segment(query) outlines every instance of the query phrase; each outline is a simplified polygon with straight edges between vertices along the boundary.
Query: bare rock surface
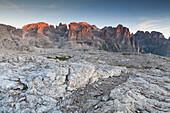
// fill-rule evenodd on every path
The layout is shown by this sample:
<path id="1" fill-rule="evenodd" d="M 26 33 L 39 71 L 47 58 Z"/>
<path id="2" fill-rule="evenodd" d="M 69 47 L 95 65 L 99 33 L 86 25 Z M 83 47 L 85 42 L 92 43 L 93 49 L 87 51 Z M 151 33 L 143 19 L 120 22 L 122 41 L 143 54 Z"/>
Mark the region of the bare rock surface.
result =
<path id="1" fill-rule="evenodd" d="M 1 53 L 0 58 L 0 112 L 10 112 L 27 113 L 31 112 L 36 113 L 48 112 L 53 113 L 63 113 L 67 112 L 84 113 L 84 112 L 91 113 L 106 113 L 110 112 L 123 113 L 137 112 L 148 113 L 153 112 L 157 113 L 164 112 L 170 112 L 170 93 L 169 95 L 170 87 L 170 59 L 166 57 L 162 57 L 150 54 L 122 53 L 112 53 L 104 51 L 90 50 L 83 50 L 45 49 L 38 49 L 34 52 L 18 51 L 6 51 L 0 50 Z"/>

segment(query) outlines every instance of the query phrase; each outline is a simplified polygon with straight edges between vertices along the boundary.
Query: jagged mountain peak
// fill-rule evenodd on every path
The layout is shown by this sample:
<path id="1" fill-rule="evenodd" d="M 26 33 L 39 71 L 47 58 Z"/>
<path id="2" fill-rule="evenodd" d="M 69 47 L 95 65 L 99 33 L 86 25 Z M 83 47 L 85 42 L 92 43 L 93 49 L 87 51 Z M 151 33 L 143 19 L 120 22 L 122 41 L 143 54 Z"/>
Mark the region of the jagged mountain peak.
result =
<path id="1" fill-rule="evenodd" d="M 31 27 L 29 26 L 34 27 L 38 27 L 36 26 L 41 27 L 49 27 L 49 25 L 47 23 L 43 22 L 37 22 L 39 23 L 34 23 L 28 24 L 22 27 L 22 29 L 30 29 L 27 27 Z"/>
<path id="2" fill-rule="evenodd" d="M 53 25 L 48 25 L 47 23 L 43 22 L 38 22 L 40 23 L 35 23 L 26 25 L 21 28 L 25 31 L 27 31 L 31 29 L 35 29 L 38 31 L 36 32 L 42 35 L 44 35 L 43 31 L 44 27 L 49 27 Z"/>
<path id="3" fill-rule="evenodd" d="M 162 33 L 157 31 L 153 31 L 149 32 L 150 31 L 144 31 L 146 32 L 138 30 L 136 33 L 136 35 L 145 35 L 145 37 L 152 38 L 157 38 L 166 39 Z"/>
<path id="4" fill-rule="evenodd" d="M 71 22 L 69 25 L 69 28 L 73 30 L 74 29 L 75 31 L 77 27 L 78 28 L 82 27 L 83 29 L 83 27 L 90 28 L 92 26 L 86 22 L 78 22 L 80 23 L 75 22 Z"/>
<path id="5" fill-rule="evenodd" d="M 122 24 L 118 24 L 117 28 L 120 29 L 124 28 L 123 27 L 123 25 Z"/>

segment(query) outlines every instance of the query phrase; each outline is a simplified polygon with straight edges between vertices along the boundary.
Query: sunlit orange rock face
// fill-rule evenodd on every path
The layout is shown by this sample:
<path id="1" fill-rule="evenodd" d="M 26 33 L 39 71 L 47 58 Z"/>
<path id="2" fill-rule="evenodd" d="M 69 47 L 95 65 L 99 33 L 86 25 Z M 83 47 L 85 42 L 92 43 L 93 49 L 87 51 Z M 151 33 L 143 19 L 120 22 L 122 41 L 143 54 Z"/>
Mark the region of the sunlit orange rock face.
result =
<path id="1" fill-rule="evenodd" d="M 48 24 L 43 22 L 38 22 L 40 23 L 29 24 L 22 27 L 22 29 L 25 31 L 29 31 L 27 30 L 33 29 L 31 30 L 35 29 L 38 31 L 36 32 L 42 35 L 44 35 L 44 32 L 43 31 L 45 27 L 54 27 L 51 25 L 49 26 Z"/>
<path id="2" fill-rule="evenodd" d="M 117 38 L 121 36 L 123 36 L 123 38 L 127 37 L 128 39 L 130 36 L 130 32 L 128 28 L 124 27 L 122 26 L 124 25 L 119 24 L 116 29 L 116 36 Z"/>
<path id="3" fill-rule="evenodd" d="M 131 46 L 130 37 L 130 32 L 128 28 L 124 27 L 122 26 L 124 25 L 119 24 L 116 28 L 116 36 L 114 37 L 118 38 L 118 42 L 121 42 L 122 44 L 126 44 L 125 43 L 129 46 Z"/>
<path id="4" fill-rule="evenodd" d="M 68 37 L 69 40 L 84 41 L 88 41 L 92 39 L 93 37 L 92 33 L 91 32 L 91 25 L 85 22 L 75 23 L 77 22 L 73 22 L 69 24 L 69 28 Z"/>
<path id="5" fill-rule="evenodd" d="M 69 24 L 69 29 L 72 30 L 78 30 L 82 28 L 87 28 L 91 27 L 91 25 L 85 22 L 75 23 L 77 22 L 73 22 Z"/>
<path id="6" fill-rule="evenodd" d="M 123 26 L 122 25 L 118 25 L 116 31 L 116 37 L 120 37 L 122 33 L 123 29 Z"/>

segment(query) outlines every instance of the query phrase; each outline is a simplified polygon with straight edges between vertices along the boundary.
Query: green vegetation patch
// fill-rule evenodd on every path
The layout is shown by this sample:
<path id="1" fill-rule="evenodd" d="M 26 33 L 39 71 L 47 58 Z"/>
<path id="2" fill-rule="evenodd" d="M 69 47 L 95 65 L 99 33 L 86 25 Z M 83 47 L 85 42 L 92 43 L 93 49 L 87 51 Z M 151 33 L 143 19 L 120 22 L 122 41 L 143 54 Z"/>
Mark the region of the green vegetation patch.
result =
<path id="1" fill-rule="evenodd" d="M 145 71 L 139 71 L 137 72 L 144 73 L 145 73 Z"/>
<path id="2" fill-rule="evenodd" d="M 63 61 L 67 60 L 71 58 L 70 56 L 68 57 L 58 57 L 56 56 L 55 58 L 49 57 L 46 58 L 51 59 L 57 60 L 57 59 L 61 61 Z"/>

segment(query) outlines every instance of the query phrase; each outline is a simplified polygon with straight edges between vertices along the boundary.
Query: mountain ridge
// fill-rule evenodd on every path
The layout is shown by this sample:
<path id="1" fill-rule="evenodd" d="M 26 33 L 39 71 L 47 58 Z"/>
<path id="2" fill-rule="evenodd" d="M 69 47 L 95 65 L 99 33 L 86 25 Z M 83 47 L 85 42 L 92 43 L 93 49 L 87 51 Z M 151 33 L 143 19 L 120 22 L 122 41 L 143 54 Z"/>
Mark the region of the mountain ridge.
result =
<path id="1" fill-rule="evenodd" d="M 2 46 L 10 46 L 4 48 L 10 48 L 8 47 L 12 46 L 18 49 L 27 46 L 27 47 L 31 46 L 40 47 L 47 48 L 45 47 L 73 48 L 92 48 L 116 52 L 138 52 L 151 53 L 164 56 L 170 56 L 170 49 L 169 44 L 170 44 L 169 40 L 164 37 L 162 33 L 154 31 L 150 32 L 138 31 L 134 34 L 130 33 L 130 32 L 129 28 L 125 27 L 124 26 L 120 24 L 116 27 L 109 26 L 104 28 L 100 29 L 95 25 L 88 24 L 87 22 L 78 22 L 80 23 L 74 22 L 70 23 L 69 25 L 60 23 L 57 27 L 57 24 L 55 27 L 44 22 L 40 22 L 38 23 L 28 24 L 22 27 L 22 29 L 18 29 L 14 27 L 8 25 L 0 24 L 0 36 L 1 40 L 0 40 L 2 48 L 4 47 Z M 12 45 L 8 44 L 8 41 L 3 41 L 10 39 L 10 43 L 14 45 Z"/>

